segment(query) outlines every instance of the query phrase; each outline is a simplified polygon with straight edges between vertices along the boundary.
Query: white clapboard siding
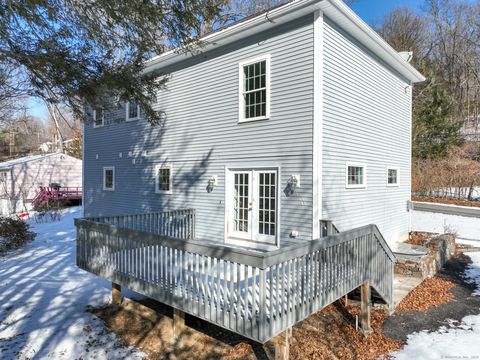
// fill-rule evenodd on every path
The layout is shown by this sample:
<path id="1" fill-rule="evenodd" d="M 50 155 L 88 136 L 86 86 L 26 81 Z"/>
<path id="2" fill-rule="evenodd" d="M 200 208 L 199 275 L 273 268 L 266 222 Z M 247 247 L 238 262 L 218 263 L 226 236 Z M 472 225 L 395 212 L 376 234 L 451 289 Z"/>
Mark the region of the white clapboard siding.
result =
<path id="1" fill-rule="evenodd" d="M 409 221 L 407 202 L 410 197 L 410 127 L 411 91 L 409 83 L 383 64 L 367 50 L 342 31 L 327 18 L 324 23 L 324 83 L 323 106 L 323 156 L 322 167 L 323 175 L 322 192 L 323 204 L 322 217 L 332 221 L 342 231 L 372 223 L 376 224 L 389 243 L 394 242 L 408 233 Z M 367 189 L 345 189 L 345 167 L 347 161 L 367 164 Z M 400 187 L 387 187 L 386 166 L 400 167 Z"/>
<path id="2" fill-rule="evenodd" d="M 313 51 L 312 47 L 313 19 L 312 15 L 221 49 L 203 54 L 177 69 L 166 69 L 171 75 L 165 90 L 159 92 L 155 108 L 166 113 L 163 127 L 152 127 L 144 120 L 125 122 L 125 109 L 107 112 L 104 127 L 94 128 L 91 123 L 85 126 L 85 212 L 87 216 L 109 215 L 156 210 L 188 208 L 196 209 L 197 237 L 224 242 L 225 192 L 225 166 L 278 166 L 280 173 L 280 238 L 288 238 L 293 229 L 299 232 L 298 241 L 312 238 L 312 167 Z M 270 53 L 271 61 L 271 116 L 269 120 L 238 124 L 239 62 Z M 173 165 L 173 195 L 155 194 L 154 166 L 166 162 Z M 102 191 L 102 170 L 104 166 L 115 166 L 115 191 Z M 291 174 L 301 175 L 301 186 L 294 195 L 287 197 L 283 191 Z M 205 190 L 210 176 L 218 176 L 218 184 L 210 194 Z"/>

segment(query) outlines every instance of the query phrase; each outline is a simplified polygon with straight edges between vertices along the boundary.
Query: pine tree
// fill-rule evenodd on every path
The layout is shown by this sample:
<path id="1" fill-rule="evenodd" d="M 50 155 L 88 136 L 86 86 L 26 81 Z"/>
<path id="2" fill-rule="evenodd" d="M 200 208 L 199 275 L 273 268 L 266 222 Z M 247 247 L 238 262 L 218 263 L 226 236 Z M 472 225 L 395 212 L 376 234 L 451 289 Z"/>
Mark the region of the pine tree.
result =
<path id="1" fill-rule="evenodd" d="M 436 80 L 435 76 L 432 76 L 423 84 L 419 88 L 414 103 L 413 145 L 413 154 L 414 158 L 431 159 L 440 158 L 446 156 L 449 150 L 454 146 L 460 145 L 462 141 L 460 134 L 460 130 L 462 123 L 454 118 L 455 109 L 453 100 L 447 91 L 444 85 Z"/>
<path id="2" fill-rule="evenodd" d="M 129 0 L 115 1 L 107 0 L 85 1 L 55 0 L 40 0 L 22 1 L 3 1 L 0 5 L 0 66 L 7 66 L 21 71 L 15 81 L 25 81 L 28 95 L 39 97 L 52 104 L 67 104 L 76 115 L 81 115 L 85 104 L 100 107 L 108 106 L 112 97 L 119 101 L 136 100 L 142 107 L 147 119 L 154 123 L 161 120 L 161 116 L 150 105 L 156 101 L 156 92 L 162 85 L 157 74 L 142 75 L 146 60 L 173 47 L 179 47 L 185 50 L 198 43 L 202 23 L 216 17 L 223 4 L 223 0 L 195 0 L 181 1 Z"/>

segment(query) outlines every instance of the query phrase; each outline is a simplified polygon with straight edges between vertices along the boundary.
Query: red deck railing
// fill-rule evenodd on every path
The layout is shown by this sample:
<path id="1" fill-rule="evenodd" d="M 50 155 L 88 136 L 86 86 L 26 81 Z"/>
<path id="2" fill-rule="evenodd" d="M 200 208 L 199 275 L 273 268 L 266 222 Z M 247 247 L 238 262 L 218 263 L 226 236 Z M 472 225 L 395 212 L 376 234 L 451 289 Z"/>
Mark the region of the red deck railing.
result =
<path id="1" fill-rule="evenodd" d="M 34 209 L 39 210 L 43 208 L 48 205 L 58 206 L 65 202 L 75 200 L 82 200 L 82 187 L 62 187 L 58 188 L 48 187 L 40 187 L 39 193 L 33 198 L 32 203 Z"/>

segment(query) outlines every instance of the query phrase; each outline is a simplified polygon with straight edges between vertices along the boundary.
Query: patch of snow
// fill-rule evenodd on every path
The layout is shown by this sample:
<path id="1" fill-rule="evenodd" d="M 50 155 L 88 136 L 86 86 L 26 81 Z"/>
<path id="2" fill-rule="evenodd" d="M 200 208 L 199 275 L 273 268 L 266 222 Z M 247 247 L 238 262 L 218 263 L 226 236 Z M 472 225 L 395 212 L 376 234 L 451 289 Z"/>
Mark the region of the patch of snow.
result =
<path id="1" fill-rule="evenodd" d="M 102 321 L 85 310 L 88 305 L 97 306 L 107 303 L 111 295 L 111 283 L 77 268 L 75 264 L 75 239 L 76 235 L 73 218 L 81 216 L 81 208 L 77 207 L 63 211 L 60 221 L 37 224 L 31 220 L 32 230 L 37 233 L 36 239 L 23 250 L 0 259 L 0 358 L 5 359 L 53 358 L 58 359 L 118 359 L 122 358 L 139 359 L 146 355 L 134 348 L 125 346 L 116 336 L 107 330 Z"/>
<path id="2" fill-rule="evenodd" d="M 471 315 L 463 318 L 460 324 L 455 326 L 452 321 L 448 326 L 443 326 L 438 330 L 434 332 L 421 331 L 408 336 L 407 343 L 401 350 L 390 354 L 393 358 L 400 360 L 422 359 L 426 360 L 451 359 L 480 359 L 480 315 Z M 480 253 L 469 253 L 468 256 L 472 259 L 472 263 L 466 269 L 465 276 L 468 280 L 477 285 L 474 295 L 480 296 Z"/>
<path id="3" fill-rule="evenodd" d="M 457 244 L 467 245 L 475 247 L 480 247 L 480 240 L 475 240 L 460 238 L 456 238 L 456 240 L 455 240 Z"/>
<path id="4" fill-rule="evenodd" d="M 478 218 L 429 212 L 421 211 L 417 211 L 413 210 L 411 217 L 411 225 L 412 231 L 439 233 L 455 233 L 457 237 L 471 239 L 480 239 L 480 222 Z"/>
<path id="5" fill-rule="evenodd" d="M 468 281 L 477 285 L 476 289 L 473 293 L 473 295 L 478 296 L 480 296 L 480 252 L 470 252 L 472 253 L 468 253 L 468 256 L 472 259 L 472 263 L 468 265 L 467 270 L 466 268 L 465 276 Z M 480 351 L 479 354 L 479 358 L 480 356 Z"/>

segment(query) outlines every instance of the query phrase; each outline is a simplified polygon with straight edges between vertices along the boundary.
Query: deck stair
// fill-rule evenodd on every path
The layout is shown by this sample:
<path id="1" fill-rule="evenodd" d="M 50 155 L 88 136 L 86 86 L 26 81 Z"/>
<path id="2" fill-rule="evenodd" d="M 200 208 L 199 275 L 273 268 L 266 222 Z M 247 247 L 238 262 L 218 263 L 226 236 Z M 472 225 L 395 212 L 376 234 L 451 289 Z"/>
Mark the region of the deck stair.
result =
<path id="1" fill-rule="evenodd" d="M 40 187 L 39 191 L 32 201 L 32 205 L 34 210 L 39 211 L 50 208 L 54 208 L 59 207 L 65 205 L 70 202 L 75 201 L 81 201 L 82 197 L 82 188 L 78 187 Z"/>
<path id="2" fill-rule="evenodd" d="M 357 288 L 368 284 L 388 305 L 393 303 L 393 282 L 394 256 L 375 224 L 369 225 L 327 236 L 300 244 L 286 245 L 274 251 L 257 251 L 226 246 L 195 237 L 195 210 L 187 210 L 79 219 L 74 220 L 77 227 L 77 266 L 129 289 L 136 291 L 163 303 L 259 342 L 263 343 Z"/>

